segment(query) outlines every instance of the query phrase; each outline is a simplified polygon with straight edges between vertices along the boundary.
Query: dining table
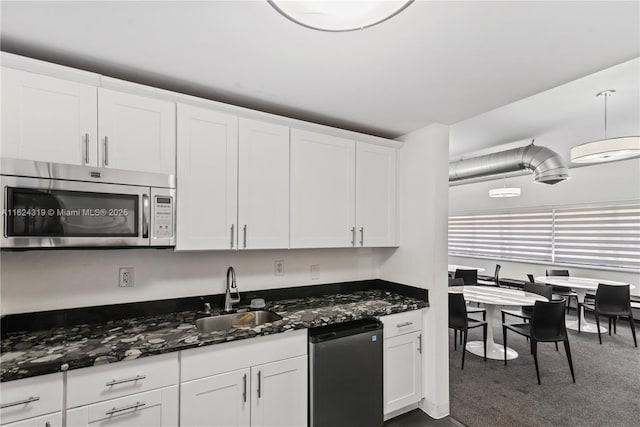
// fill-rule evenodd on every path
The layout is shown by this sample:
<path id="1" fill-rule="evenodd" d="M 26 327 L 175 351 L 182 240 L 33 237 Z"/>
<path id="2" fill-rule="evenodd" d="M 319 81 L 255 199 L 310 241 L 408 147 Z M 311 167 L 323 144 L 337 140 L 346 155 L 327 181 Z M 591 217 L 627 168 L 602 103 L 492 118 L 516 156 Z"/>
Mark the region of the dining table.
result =
<path id="1" fill-rule="evenodd" d="M 634 286 L 624 282 L 613 281 L 590 278 L 567 276 L 539 276 L 534 279 L 536 282 L 543 283 L 553 286 L 561 287 L 571 289 L 576 292 L 579 302 L 584 303 L 587 292 L 596 292 L 599 284 L 617 285 L 621 286 L 630 285 L 630 289 L 634 289 Z M 587 321 L 584 315 L 584 309 L 582 306 L 578 312 L 578 320 L 566 320 L 566 327 L 572 330 L 590 333 L 598 333 L 597 325 Z M 600 332 L 603 333 L 607 332 L 607 328 L 600 326 Z"/>
<path id="2" fill-rule="evenodd" d="M 484 268 L 469 266 L 450 264 L 448 266 L 448 271 L 450 272 L 454 272 L 457 270 L 477 270 L 478 272 L 482 272 L 486 270 Z"/>
<path id="3" fill-rule="evenodd" d="M 534 305 L 536 301 L 549 301 L 546 297 L 536 294 L 519 290 L 482 286 L 453 286 L 448 288 L 450 293 L 463 293 L 465 301 L 473 302 L 482 304 L 486 309 L 487 329 L 487 358 L 497 360 L 504 360 L 505 347 L 495 342 L 494 339 L 493 328 L 498 317 L 496 311 L 498 306 L 530 306 Z M 483 341 L 472 341 L 467 343 L 466 350 L 477 356 L 484 357 L 484 345 Z M 518 352 L 508 347 L 506 349 L 508 361 L 518 357 Z"/>

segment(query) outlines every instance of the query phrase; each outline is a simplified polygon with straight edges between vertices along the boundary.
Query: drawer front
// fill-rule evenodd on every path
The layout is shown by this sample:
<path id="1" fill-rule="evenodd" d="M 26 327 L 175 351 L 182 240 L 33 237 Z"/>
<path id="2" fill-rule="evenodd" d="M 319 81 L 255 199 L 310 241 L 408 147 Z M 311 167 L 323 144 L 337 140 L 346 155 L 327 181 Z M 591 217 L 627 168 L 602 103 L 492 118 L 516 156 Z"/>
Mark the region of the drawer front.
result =
<path id="1" fill-rule="evenodd" d="M 414 310 L 406 312 L 380 317 L 380 319 L 384 325 L 384 337 L 388 338 L 404 334 L 422 330 L 422 310 Z"/>
<path id="2" fill-rule="evenodd" d="M 63 379 L 61 373 L 39 376 L 16 381 L 4 382 L 0 384 L 0 422 L 4 424 L 55 412 L 62 410 Z"/>
<path id="3" fill-rule="evenodd" d="M 98 403 L 75 408 L 67 411 L 67 419 L 66 426 L 71 427 L 110 427 L 174 427 L 178 425 L 178 386 L 173 386 Z"/>
<path id="4" fill-rule="evenodd" d="M 177 384 L 179 375 L 178 352 L 169 354 L 147 357 L 132 361 L 124 361 L 111 364 L 69 371 L 67 375 L 67 407 L 70 408 L 120 397 Z"/>
<path id="5" fill-rule="evenodd" d="M 2 424 L 2 427 L 62 427 L 62 412 L 57 412 L 55 413 L 46 415 L 27 419 L 13 423 L 7 424 Z"/>
<path id="6" fill-rule="evenodd" d="M 306 329 L 292 331 L 268 336 L 247 339 L 200 348 L 182 351 L 181 359 L 182 363 L 181 374 L 181 381 L 183 382 L 245 368 L 278 360 L 307 355 L 308 340 Z"/>

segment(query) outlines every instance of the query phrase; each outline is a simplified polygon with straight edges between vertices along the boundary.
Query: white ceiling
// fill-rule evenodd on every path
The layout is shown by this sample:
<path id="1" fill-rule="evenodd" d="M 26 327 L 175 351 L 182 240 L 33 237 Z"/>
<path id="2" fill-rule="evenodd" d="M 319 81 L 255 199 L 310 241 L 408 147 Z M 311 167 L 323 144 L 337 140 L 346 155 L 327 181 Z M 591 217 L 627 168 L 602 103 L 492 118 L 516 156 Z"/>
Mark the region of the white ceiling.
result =
<path id="1" fill-rule="evenodd" d="M 238 2 L 54 2 L 2 1 L 1 40 L 3 50 L 206 97 L 284 115 L 392 138 L 437 121 L 449 125 L 640 56 L 640 2 L 417 2 L 386 23 L 360 32 L 326 33 L 300 27 L 282 17 L 264 1 Z M 539 117 L 528 117 L 530 128 L 535 128 Z M 487 135 L 481 145 L 493 139 Z"/>

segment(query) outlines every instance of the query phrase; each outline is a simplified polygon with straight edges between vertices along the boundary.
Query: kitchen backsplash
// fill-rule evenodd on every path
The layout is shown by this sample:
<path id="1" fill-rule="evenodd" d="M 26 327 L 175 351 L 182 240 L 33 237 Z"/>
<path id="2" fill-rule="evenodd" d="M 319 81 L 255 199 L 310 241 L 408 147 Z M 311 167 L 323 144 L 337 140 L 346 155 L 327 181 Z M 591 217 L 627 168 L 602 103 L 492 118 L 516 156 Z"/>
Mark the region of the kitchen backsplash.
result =
<path id="1" fill-rule="evenodd" d="M 379 278 L 380 249 L 367 248 L 357 249 L 341 249 L 194 252 L 188 253 L 176 253 L 171 250 L 135 249 L 113 250 L 51 250 L 20 252 L 4 252 L 0 253 L 1 273 L 0 279 L 2 314 L 8 314 L 150 300 L 223 293 L 226 269 L 230 264 L 236 268 L 239 292 L 274 288 Z M 119 271 L 120 267 L 133 267 L 133 287 L 119 287 Z M 275 260 L 284 260 L 284 275 L 275 276 Z M 311 266 L 315 266 L 313 280 Z"/>

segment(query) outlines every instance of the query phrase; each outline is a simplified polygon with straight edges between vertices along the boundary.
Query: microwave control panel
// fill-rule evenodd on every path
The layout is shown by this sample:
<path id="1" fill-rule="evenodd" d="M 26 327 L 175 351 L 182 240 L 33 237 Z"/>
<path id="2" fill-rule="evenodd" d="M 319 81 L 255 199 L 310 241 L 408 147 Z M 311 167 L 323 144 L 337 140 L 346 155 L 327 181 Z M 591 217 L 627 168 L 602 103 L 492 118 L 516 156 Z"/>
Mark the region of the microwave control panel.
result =
<path id="1" fill-rule="evenodd" d="M 155 196 L 154 201 L 154 238 L 168 238 L 173 237 L 174 224 L 173 205 L 173 198 L 169 196 Z"/>

